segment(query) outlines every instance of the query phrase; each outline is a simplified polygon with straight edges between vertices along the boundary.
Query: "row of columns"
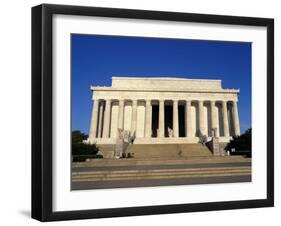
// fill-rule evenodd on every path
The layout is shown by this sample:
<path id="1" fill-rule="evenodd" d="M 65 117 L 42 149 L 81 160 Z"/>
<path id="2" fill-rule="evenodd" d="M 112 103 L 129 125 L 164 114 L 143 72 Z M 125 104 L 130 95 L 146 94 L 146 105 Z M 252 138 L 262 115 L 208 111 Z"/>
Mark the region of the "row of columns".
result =
<path id="1" fill-rule="evenodd" d="M 100 100 L 95 100 L 95 101 L 92 113 L 92 119 L 90 129 L 89 138 L 109 138 L 111 114 L 111 100 L 107 99 L 105 102 L 105 109 L 103 103 L 100 106 Z M 146 100 L 145 115 L 145 132 L 144 136 L 147 138 L 151 137 L 152 113 L 152 109 L 151 100 Z M 165 105 L 164 100 L 159 100 L 159 120 L 158 124 L 159 132 L 158 137 L 162 138 L 165 137 L 165 122 L 164 111 Z M 185 114 L 185 124 L 187 138 L 191 133 L 191 126 L 192 122 L 191 115 L 191 101 L 186 101 Z M 174 137 L 179 137 L 179 131 L 178 108 L 178 100 L 173 100 L 173 125 Z M 232 112 L 234 128 L 234 135 L 240 135 L 239 117 L 238 115 L 237 102 L 233 100 L 232 105 Z M 227 137 L 229 136 L 229 128 L 227 106 L 227 101 L 222 101 L 223 126 L 224 136 Z M 199 130 L 203 136 L 203 131 L 206 131 L 205 124 L 203 120 L 204 116 L 203 103 L 205 101 L 198 101 L 199 121 Z M 118 128 L 123 129 L 124 123 L 124 110 L 125 100 L 119 100 L 118 123 Z M 132 132 L 136 131 L 137 119 L 137 100 L 132 100 L 132 115 L 131 130 Z M 215 101 L 211 101 L 211 127 L 215 129 L 218 124 L 217 119 L 215 116 Z M 98 121 L 103 122 L 103 124 L 98 122 Z"/>

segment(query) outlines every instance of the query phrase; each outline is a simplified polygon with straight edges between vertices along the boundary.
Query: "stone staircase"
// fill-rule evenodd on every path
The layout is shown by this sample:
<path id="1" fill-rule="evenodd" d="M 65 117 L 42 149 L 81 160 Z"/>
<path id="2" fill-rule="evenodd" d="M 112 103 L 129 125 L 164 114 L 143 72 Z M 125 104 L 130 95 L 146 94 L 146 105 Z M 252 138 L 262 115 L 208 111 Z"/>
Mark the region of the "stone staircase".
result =
<path id="1" fill-rule="evenodd" d="M 78 162 L 72 163 L 72 168 L 91 167 L 102 167 L 125 166 L 138 166 L 143 165 L 141 166 L 158 165 L 168 165 L 201 164 L 216 164 L 216 163 L 220 164 L 225 163 L 225 164 L 232 163 L 250 162 L 251 160 L 247 158 L 240 156 L 200 156 L 196 157 L 189 158 L 191 157 L 173 158 L 136 158 L 126 158 L 118 159 L 114 158 L 108 159 L 102 158 L 104 159 L 92 159 L 88 161 L 84 162 Z"/>
<path id="2" fill-rule="evenodd" d="M 126 153 L 133 153 L 135 158 L 147 159 L 161 158 L 165 159 L 174 158 L 198 157 L 205 157 L 212 156 L 211 151 L 204 145 L 197 143 L 193 143 L 191 144 L 129 144 L 126 150 Z M 114 145 L 99 145 L 100 151 L 104 158 L 114 158 Z"/>
<path id="3" fill-rule="evenodd" d="M 126 153 L 133 153 L 133 158 L 114 158 L 115 145 L 109 144 L 99 145 L 100 153 L 105 157 L 102 159 L 90 159 L 85 162 L 76 162 L 72 163 L 72 177 L 71 188 L 72 190 L 135 187 L 160 186 L 198 184 L 218 183 L 251 182 L 251 159 L 240 156 L 214 156 L 207 146 L 197 143 L 191 143 L 187 144 L 129 144 L 126 149 Z"/>
<path id="4" fill-rule="evenodd" d="M 206 146 L 199 144 L 130 144 L 127 149 L 126 152 L 134 153 L 134 157 L 137 158 L 162 158 L 166 159 L 171 158 L 182 158 L 191 157 L 208 156 L 212 156 L 212 154 Z"/>
<path id="5" fill-rule="evenodd" d="M 214 156 L 208 157 L 204 156 L 202 157 L 170 158 L 166 159 L 160 158 L 146 158 L 100 159 L 96 159 L 86 162 L 80 162 L 72 163 L 72 190 L 108 188 L 137 187 L 156 186 L 181 185 L 192 184 L 217 183 L 251 182 L 251 159 L 240 156 Z"/>
<path id="6" fill-rule="evenodd" d="M 102 145 L 98 145 L 99 149 L 99 153 L 103 155 L 103 158 L 107 159 L 108 158 L 114 158 L 114 153 L 115 145 L 113 144 L 100 144 Z"/>
<path id="7" fill-rule="evenodd" d="M 195 178 L 217 177 L 238 176 L 250 175 L 251 171 L 250 167 L 245 166 L 243 167 L 224 167 L 202 168 L 181 168 L 167 169 L 163 168 L 157 169 L 148 169 L 136 170 L 132 169 L 128 170 L 95 170 L 83 172 L 72 172 L 72 178 L 73 182 L 101 181 L 111 181 L 120 180 L 118 181 L 127 180 L 135 180 L 164 179 L 191 178 Z"/>

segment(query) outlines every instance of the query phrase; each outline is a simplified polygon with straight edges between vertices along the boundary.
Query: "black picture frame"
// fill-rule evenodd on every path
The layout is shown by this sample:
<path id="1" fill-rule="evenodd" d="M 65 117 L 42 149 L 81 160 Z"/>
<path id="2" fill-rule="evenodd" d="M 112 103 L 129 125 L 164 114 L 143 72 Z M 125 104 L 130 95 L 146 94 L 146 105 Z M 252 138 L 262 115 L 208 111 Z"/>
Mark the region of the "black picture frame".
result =
<path id="1" fill-rule="evenodd" d="M 136 10 L 128 9 L 106 8 L 74 6 L 43 4 L 32 8 L 32 218 L 42 221 L 50 221 L 95 218 L 118 217 L 129 216 L 159 214 L 202 211 L 221 210 L 251 208 L 274 206 L 274 19 L 230 16 L 196 14 L 169 12 Z M 56 212 L 52 210 L 52 112 L 52 42 L 52 18 L 54 14 L 74 15 L 137 19 L 190 22 L 235 25 L 260 26 L 267 28 L 267 198 L 265 199 L 218 202 L 187 204 L 178 204 L 121 208 L 98 209 L 88 210 L 79 210 Z"/>

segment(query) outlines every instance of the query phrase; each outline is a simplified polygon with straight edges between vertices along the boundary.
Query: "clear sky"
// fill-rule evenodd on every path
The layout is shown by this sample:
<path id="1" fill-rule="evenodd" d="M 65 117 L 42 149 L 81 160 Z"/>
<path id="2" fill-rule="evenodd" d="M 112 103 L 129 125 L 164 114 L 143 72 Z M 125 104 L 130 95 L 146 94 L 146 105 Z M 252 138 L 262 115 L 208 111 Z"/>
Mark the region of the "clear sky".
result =
<path id="1" fill-rule="evenodd" d="M 72 130 L 80 130 L 88 135 L 92 106 L 90 85 L 111 86 L 111 76 L 152 77 L 171 77 L 201 79 L 221 79 L 223 88 L 231 88 L 240 89 L 238 105 L 241 131 L 242 132 L 251 127 L 251 43 L 192 40 L 151 38 L 114 36 L 72 34 L 71 38 L 72 58 Z"/>

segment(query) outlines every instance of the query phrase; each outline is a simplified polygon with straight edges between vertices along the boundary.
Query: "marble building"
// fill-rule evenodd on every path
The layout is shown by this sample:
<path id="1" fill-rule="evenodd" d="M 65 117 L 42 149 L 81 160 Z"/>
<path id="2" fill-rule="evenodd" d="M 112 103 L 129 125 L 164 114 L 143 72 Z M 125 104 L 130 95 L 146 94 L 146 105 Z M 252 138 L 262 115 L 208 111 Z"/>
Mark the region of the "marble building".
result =
<path id="1" fill-rule="evenodd" d="M 91 86 L 93 105 L 88 142 L 100 144 L 115 144 L 118 134 L 118 129 L 126 131 L 135 136 L 134 143 L 138 144 L 193 143 L 197 143 L 203 135 L 208 141 L 213 137 L 218 137 L 219 142 L 228 142 L 231 137 L 235 135 L 240 135 L 240 130 L 237 104 L 239 89 L 223 89 L 221 80 L 186 79 L 184 78 L 148 78 L 126 77 L 112 77 L 112 84 L 110 87 L 96 86 Z"/>

